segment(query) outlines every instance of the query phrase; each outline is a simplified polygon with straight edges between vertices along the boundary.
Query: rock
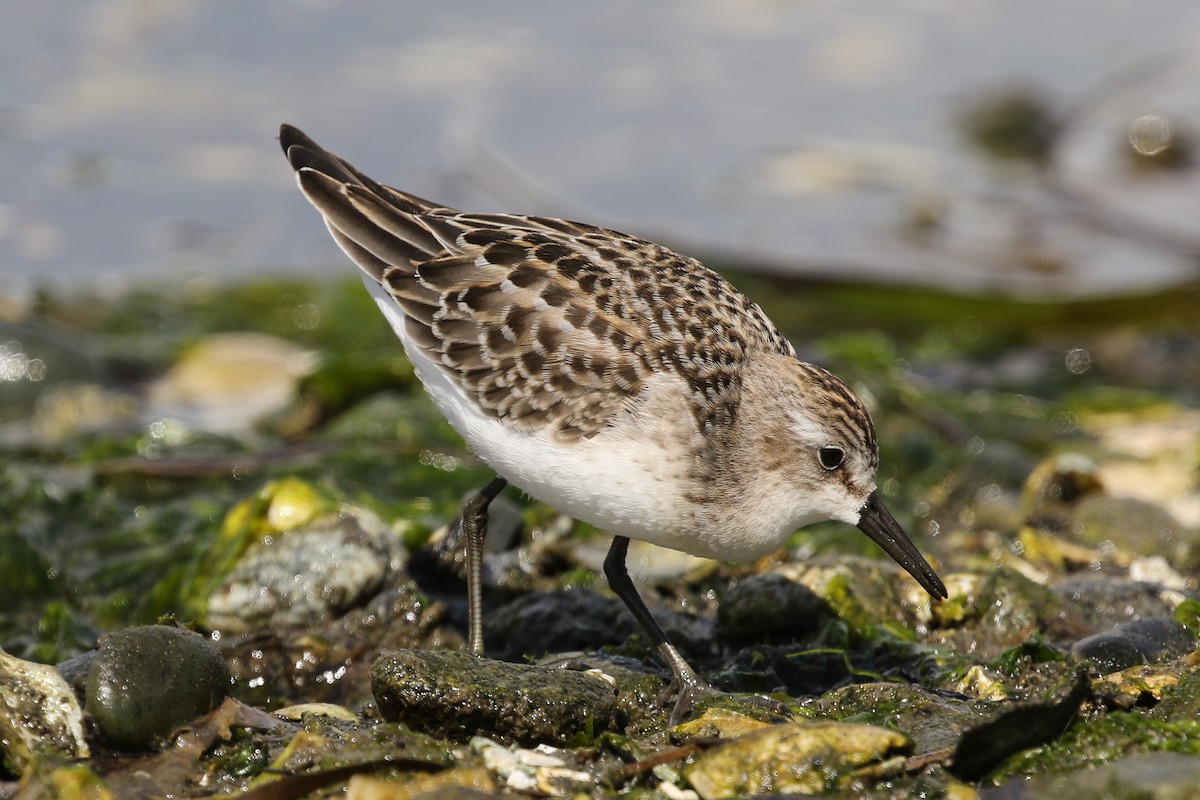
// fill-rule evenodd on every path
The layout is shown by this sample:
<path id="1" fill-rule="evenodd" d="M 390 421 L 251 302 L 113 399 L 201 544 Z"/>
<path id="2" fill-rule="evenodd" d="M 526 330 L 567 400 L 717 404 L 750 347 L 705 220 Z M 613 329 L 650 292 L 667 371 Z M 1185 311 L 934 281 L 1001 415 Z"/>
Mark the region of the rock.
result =
<path id="1" fill-rule="evenodd" d="M 431 602 L 413 582 L 403 579 L 332 623 L 311 628 L 276 629 L 271 632 L 271 646 L 264 647 L 263 636 L 223 636 L 219 644 L 230 669 L 238 699 L 259 705 L 329 701 L 355 708 L 370 700 L 370 667 L 382 650 L 436 646 L 445 639 L 442 635 L 443 606 Z M 453 644 L 461 646 L 461 640 L 452 634 Z"/>
<path id="2" fill-rule="evenodd" d="M 86 682 L 89 669 L 96 654 L 96 650 L 90 650 L 56 665 L 54 667 L 67 682 L 75 693 L 77 697 L 82 698 L 86 696 Z"/>
<path id="3" fill-rule="evenodd" d="M 572 767 L 558 749 L 543 744 L 534 749 L 515 747 L 505 747 L 485 737 L 474 737 L 471 741 L 471 748 L 481 754 L 487 770 L 498 775 L 506 787 L 514 791 L 542 796 L 578 796 L 582 788 L 595 784 L 592 775 Z"/>
<path id="4" fill-rule="evenodd" d="M 1075 718 L 1081 705 L 1090 693 L 1090 684 L 1083 670 L 1078 670 L 1059 686 L 1050 697 L 1026 702 L 1003 704 L 1001 712 L 987 721 L 964 732 L 955 744 L 949 767 L 949 772 L 961 781 L 979 782 L 1008 757 L 1053 740 L 1063 735 Z"/>
<path id="5" fill-rule="evenodd" d="M 1068 579 L 1051 587 L 1054 593 L 1073 602 L 1092 630 L 1102 631 L 1135 618 L 1172 615 L 1176 604 L 1170 601 L 1157 586 L 1105 576 L 1085 576 Z"/>
<path id="6" fill-rule="evenodd" d="M 717 613 L 717 628 L 722 638 L 734 645 L 763 642 L 793 642 L 802 641 L 819 631 L 822 625 L 834 621 L 837 617 L 830 604 L 806 586 L 778 573 L 764 573 L 751 576 L 733 585 L 722 600 Z"/>
<path id="7" fill-rule="evenodd" d="M 317 355 L 283 339 L 265 333 L 216 333 L 190 348 L 167 373 L 149 386 L 147 415 L 150 420 L 177 419 L 190 429 L 228 435 L 244 433 L 264 419 L 283 410 L 293 399 L 300 380 L 317 366 Z"/>
<path id="8" fill-rule="evenodd" d="M 772 572 L 807 588 L 826 604 L 830 610 L 857 631 L 868 633 L 875 626 L 896 626 L 911 630 L 916 622 L 915 609 L 907 603 L 906 587 L 916 585 L 914 580 L 894 564 L 882 560 L 845 556 L 837 558 L 819 558 L 781 565 Z"/>
<path id="9" fill-rule="evenodd" d="M 1183 800 L 1196 797 L 1196 787 L 1200 785 L 1200 758 L 1185 753 L 1153 752 L 1130 755 L 1100 765 L 1021 783 L 1021 798 L 1053 797 L 1057 800 L 1093 800 L 1097 798 L 1154 798 L 1164 800 Z"/>
<path id="10" fill-rule="evenodd" d="M 976 664 L 967 668 L 960 679 L 954 683 L 953 690 L 967 697 L 983 700 L 994 701 L 1001 701 L 1009 698 L 1010 694 L 1002 679 L 995 671 L 981 665 Z"/>
<path id="11" fill-rule="evenodd" d="M 1039 633 L 1051 641 L 1075 641 L 1093 630 L 1083 618 L 1079 607 L 1011 568 L 1001 567 L 988 574 L 971 594 L 968 605 L 963 611 L 963 622 L 956 629 L 938 629 L 938 641 L 982 660 L 991 660 Z"/>
<path id="12" fill-rule="evenodd" d="M 1104 489 L 1097 466 L 1091 459 L 1076 453 L 1063 453 L 1044 460 L 1030 473 L 1023 490 L 1023 504 L 1030 520 L 1036 523 L 1059 524 L 1064 516 L 1069 513 L 1069 508 L 1085 496 L 1103 494 Z"/>
<path id="13" fill-rule="evenodd" d="M 1160 701 L 1180 684 L 1180 666 L 1177 662 L 1164 665 L 1140 665 L 1102 676 L 1093 684 L 1093 695 L 1108 707 L 1129 710 L 1138 705 L 1154 707 L 1154 712 L 1157 717 L 1172 706 L 1162 706 Z"/>
<path id="14" fill-rule="evenodd" d="M 372 668 L 372 690 L 382 718 L 403 723 L 433 735 L 461 739 L 476 735 L 490 736 L 526 744 L 545 742 L 575 742 L 589 739 L 617 724 L 617 704 L 612 686 L 597 676 L 565 670 L 481 659 L 458 651 L 398 650 L 381 655 Z"/>
<path id="15" fill-rule="evenodd" d="M 102 738 L 116 748 L 126 750 L 148 750 L 179 727 L 212 710 L 223 700 L 230 686 L 230 676 L 225 662 L 210 641 L 197 633 L 174 627 L 155 625 L 130 628 L 103 635 L 87 676 L 86 709 Z"/>
<path id="16" fill-rule="evenodd" d="M 616 693 L 619 716 L 626 721 L 626 733 L 631 727 L 648 726 L 659 729 L 666 724 L 666 717 L 672 707 L 665 695 L 668 686 L 667 669 L 663 666 L 648 664 L 632 657 L 602 653 L 562 653 L 549 656 L 537 662 L 541 666 L 590 673 L 609 683 Z"/>
<path id="17" fill-rule="evenodd" d="M 485 617 L 485 632 L 489 655 L 507 660 L 537 657 L 552 653 L 595 650 L 603 647 L 622 645 L 633 635 L 640 635 L 643 646 L 649 647 L 645 636 L 626 607 L 618 599 L 605 597 L 586 588 L 543 592 L 532 592 L 521 596 Z M 711 618 L 654 609 L 655 618 L 674 643 L 687 655 L 706 653 L 712 648 L 715 624 Z"/>
<path id="18" fill-rule="evenodd" d="M 274 715 L 281 719 L 298 722 L 309 716 L 317 716 L 348 723 L 356 723 L 360 720 L 356 714 L 343 706 L 330 703 L 303 703 L 274 710 Z"/>
<path id="19" fill-rule="evenodd" d="M 1144 617 L 1121 624 L 1109 631 L 1092 635 L 1076 642 L 1071 649 L 1071 657 L 1078 661 L 1088 660 L 1094 664 L 1098 673 L 1102 675 L 1120 671 L 1136 665 L 1156 663 L 1185 655 L 1193 649 L 1194 641 L 1192 635 L 1185 626 L 1170 617 Z"/>
<path id="20" fill-rule="evenodd" d="M 137 429 L 138 401 L 133 397 L 120 391 L 93 384 L 81 383 L 60 383 L 45 390 L 38 398 L 35 413 L 30 421 L 29 428 L 39 442 L 61 442 L 71 437 L 107 432 Z"/>
<path id="21" fill-rule="evenodd" d="M 637 630 L 633 618 L 618 599 L 604 597 L 588 589 L 527 593 L 485 616 L 485 632 L 489 655 L 506 660 L 540 657 L 549 653 L 594 650 L 607 646 L 620 645 Z"/>
<path id="22" fill-rule="evenodd" d="M 79 412 L 69 411 L 61 426 L 54 413 L 47 414 L 47 400 L 61 389 L 66 389 L 62 396 L 69 398 L 80 388 L 85 392 L 104 392 L 98 387 L 105 377 L 102 363 L 96 356 L 94 344 L 88 337 L 61 335 L 51 326 L 44 324 L 24 324 L 18 319 L 29 319 L 32 308 L 20 309 L 9 319 L 4 308 L 13 297 L 0 297 L 0 379 L 4 387 L 4 403 L 0 413 L 0 424 L 22 419 L 32 424 L 16 426 L 0 425 L 0 440 L 7 444 L 33 445 L 36 440 L 30 434 L 52 438 L 72 434 L 86 426 L 89 430 L 94 419 L 81 408 Z"/>
<path id="23" fill-rule="evenodd" d="M 402 781 L 386 780 L 366 775 L 354 775 L 347 784 L 345 800 L 484 800 L 495 797 L 498 787 L 492 773 L 483 767 L 457 767 L 430 774 L 420 774 Z"/>
<path id="24" fill-rule="evenodd" d="M 1147 688 L 1152 694 L 1158 688 L 1160 700 L 1149 713 L 1152 718 L 1172 723 L 1177 722 L 1194 723 L 1200 716 L 1200 654 L 1194 653 L 1178 662 L 1172 664 L 1173 669 L 1166 669 L 1143 682 L 1143 686 L 1150 684 Z"/>
<path id="25" fill-rule="evenodd" d="M 1105 548 L 1114 547 L 1121 553 L 1141 556 L 1156 555 L 1164 556 L 1168 562 L 1181 568 L 1191 568 L 1197 564 L 1195 533 L 1164 508 L 1142 500 L 1097 493 L 1081 498 L 1073 509 L 1070 529 L 1081 543 L 1094 547 Z"/>
<path id="26" fill-rule="evenodd" d="M 929 752 L 953 746 L 964 731 L 980 724 L 996 714 L 991 704 L 980 703 L 942 693 L 935 693 L 910 684 L 876 682 L 846 686 L 823 695 L 808 706 L 808 710 L 820 716 L 839 720 L 848 718 L 900 731 L 910 738 L 918 752 Z"/>
<path id="27" fill-rule="evenodd" d="M 448 524 L 440 528 L 431 535 L 427 546 L 416 554 L 414 564 L 416 569 L 429 571 L 442 581 L 452 577 L 455 583 L 465 584 L 467 563 L 466 550 L 460 519 L 456 517 Z M 520 543 L 525 523 L 523 509 L 515 502 L 502 494 L 492 500 L 488 507 L 488 521 L 484 544 L 485 555 L 490 558 L 485 562 L 485 581 L 495 577 L 489 570 L 492 555 L 515 549 Z M 474 490 L 462 496 L 463 504 L 478 491 Z"/>
<path id="28" fill-rule="evenodd" d="M 673 729 L 673 734 L 687 738 L 700 738 L 709 739 L 713 738 L 730 739 L 768 727 L 772 725 L 751 715 L 743 714 L 723 706 L 712 706 L 707 708 L 695 719 L 684 722 Z"/>
<path id="29" fill-rule="evenodd" d="M 52 666 L 21 660 L 0 649 L 0 761 L 19 775 L 40 756 L 54 756 L 68 760 L 88 758 L 89 749 L 84 737 L 82 713 L 77 698 L 65 679 Z"/>
<path id="30" fill-rule="evenodd" d="M 684 771 L 685 777 L 703 800 L 755 794 L 816 794 L 837 789 L 841 780 L 858 768 L 891 756 L 910 752 L 910 741 L 900 733 L 873 726 L 853 724 L 804 722 L 777 725 L 733 739 L 702 754 Z"/>
<path id="31" fill-rule="evenodd" d="M 377 516 L 363 509 L 344 509 L 338 513 L 329 514 L 263 543 L 248 551 L 209 598 L 203 625 L 226 634 L 261 630 L 304 627 L 335 618 L 379 592 L 396 573 L 403 562 L 401 543 Z"/>
<path id="32" fill-rule="evenodd" d="M 1030 524 L 1039 530 L 1056 532 L 1095 551 L 1106 561 L 1115 558 L 1126 561 L 1136 556 L 1162 556 L 1173 566 L 1186 572 L 1200 564 L 1200 531 L 1177 516 L 1167 505 L 1186 514 L 1196 505 L 1189 484 L 1182 488 L 1183 498 L 1158 497 L 1156 492 L 1129 483 L 1133 478 L 1129 473 L 1107 467 L 1103 470 L 1088 458 L 1077 454 L 1067 453 L 1045 460 L 1030 476 L 1026 484 L 1024 498 Z M 1188 468 L 1177 464 L 1164 473 L 1173 479 Z M 1176 442 L 1187 438 L 1176 434 Z M 1139 441 L 1138 451 L 1147 443 Z M 1161 484 L 1166 477 L 1154 479 Z"/>

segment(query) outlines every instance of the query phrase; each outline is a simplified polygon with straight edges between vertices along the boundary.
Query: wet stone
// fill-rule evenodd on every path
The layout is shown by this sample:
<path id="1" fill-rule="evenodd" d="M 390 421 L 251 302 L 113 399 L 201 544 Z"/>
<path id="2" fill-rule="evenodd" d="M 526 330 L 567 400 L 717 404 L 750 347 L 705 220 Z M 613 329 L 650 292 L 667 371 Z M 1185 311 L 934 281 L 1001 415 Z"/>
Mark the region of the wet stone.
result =
<path id="1" fill-rule="evenodd" d="M 1101 631 L 1136 618 L 1171 615 L 1176 604 L 1165 596 L 1161 588 L 1152 584 L 1102 576 L 1088 576 L 1069 579 L 1053 586 L 1054 593 L 1072 601 L 1093 630 Z"/>
<path id="2" fill-rule="evenodd" d="M 20 774 L 40 756 L 55 756 L 70 760 L 89 757 L 89 749 L 84 738 L 82 713 L 75 695 L 65 679 L 51 666 L 22 660 L 0 650 L 0 763 Z"/>
<path id="3" fill-rule="evenodd" d="M 256 545 L 243 556 L 208 599 L 204 626 L 230 634 L 281 627 L 292 628 L 312 625 L 338 616 L 365 601 L 395 577 L 404 561 L 404 550 L 398 539 L 376 515 L 363 509 L 344 509 L 338 513 L 325 514 L 295 530 L 289 530 Z"/>
<path id="4" fill-rule="evenodd" d="M 78 697 L 86 697 L 86 682 L 88 672 L 96 654 L 96 650 L 91 650 L 55 665 L 55 668 L 71 687 Z"/>
<path id="5" fill-rule="evenodd" d="M 1094 697 L 1108 708 L 1128 711 L 1138 705 L 1154 707 L 1156 717 L 1178 703 L 1164 706 L 1161 702 L 1165 696 L 1175 696 L 1174 691 L 1181 682 L 1181 666 L 1177 661 L 1162 665 L 1141 665 L 1105 675 L 1098 679 L 1093 686 Z M 1195 717 L 1195 709 L 1190 709 L 1190 716 Z"/>
<path id="6" fill-rule="evenodd" d="M 1072 510 L 1069 530 L 1085 545 L 1102 548 L 1115 547 L 1119 552 L 1143 556 L 1162 555 L 1172 565 L 1180 569 L 1192 569 L 1200 560 L 1195 531 L 1183 524 L 1170 512 L 1155 504 L 1132 498 L 1097 493 L 1082 498 Z"/>
<path id="7" fill-rule="evenodd" d="M 841 720 L 852 718 L 856 721 L 879 725 L 902 732 L 911 738 L 917 752 L 928 752 L 953 746 L 965 731 L 977 726 L 999 713 L 1000 704 L 974 701 L 944 693 L 935 693 L 910 684 L 876 682 L 842 687 L 813 701 L 807 708 L 816 714 Z"/>
<path id="8" fill-rule="evenodd" d="M 431 602 L 412 581 L 401 580 L 397 585 L 375 596 L 361 607 L 351 610 L 332 624 L 315 629 L 299 628 L 272 631 L 272 635 L 223 636 L 219 644 L 233 675 L 236 697 L 245 702 L 269 705 L 306 702 L 333 702 L 354 707 L 370 699 L 370 666 L 381 651 L 400 648 L 433 647 L 442 642 L 443 606 Z"/>
<path id="9" fill-rule="evenodd" d="M 463 630 L 467 627 L 466 591 L 467 569 L 466 546 L 459 518 L 433 532 L 427 545 L 413 552 L 406 569 L 420 585 L 445 604 Z M 521 565 L 523 554 L 518 554 L 517 550 L 525 524 L 522 507 L 502 493 L 494 498 L 488 506 L 488 521 L 484 544 L 483 588 L 485 595 L 485 609 L 492 609 L 512 596 L 508 583 L 515 583 L 518 588 L 528 583 L 528 564 Z M 474 495 L 474 491 L 462 496 L 463 503 Z"/>
<path id="10" fill-rule="evenodd" d="M 485 629 L 492 632 L 488 642 L 488 655 L 505 660 L 516 660 L 525 657 L 538 657 L 555 652 L 592 650 L 622 644 L 635 630 L 634 622 L 620 602 L 586 589 L 577 589 L 525 594 L 486 616 Z"/>
<path id="11" fill-rule="evenodd" d="M 622 644 L 634 634 L 642 635 L 631 614 L 618 599 L 605 597 L 587 588 L 524 594 L 485 617 L 485 630 L 489 631 L 488 655 L 506 660 L 515 660 L 560 652 L 593 650 Z M 655 608 L 655 617 L 666 633 L 685 655 L 693 656 L 710 651 L 714 635 L 714 621 L 709 618 L 672 612 Z"/>
<path id="12" fill-rule="evenodd" d="M 104 635 L 89 669 L 87 681 L 86 709 L 102 738 L 115 748 L 127 750 L 148 750 L 179 727 L 212 710 L 223 700 L 230 687 L 230 676 L 225 662 L 211 642 L 199 634 L 179 628 L 156 625 L 129 628 Z"/>
<path id="13" fill-rule="evenodd" d="M 768 793 L 791 794 L 816 794 L 837 789 L 840 781 L 858 768 L 911 751 L 911 743 L 900 733 L 873 726 L 853 724 L 804 722 L 776 725 L 733 739 L 702 754 L 685 770 L 686 779 L 703 800 Z"/>
<path id="14" fill-rule="evenodd" d="M 778 573 L 767 573 L 748 577 L 732 586 L 722 600 L 717 613 L 717 626 L 722 639 L 734 644 L 753 642 L 791 642 L 802 641 L 817 632 L 822 625 L 835 620 L 837 616 L 828 602 L 804 585 Z"/>
<path id="15" fill-rule="evenodd" d="M 1180 623 L 1169 617 L 1145 617 L 1120 624 L 1112 630 L 1090 636 L 1075 643 L 1071 650 L 1072 657 L 1079 661 L 1089 660 L 1093 663 L 1100 674 L 1110 674 L 1138 665 L 1156 663 L 1185 655 L 1194 647 L 1193 635 Z"/>
<path id="16" fill-rule="evenodd" d="M 485 553 L 499 553 L 518 547 L 525 523 L 522 509 L 516 502 L 501 493 L 488 504 L 488 518 L 484 544 Z M 465 543 L 459 519 L 433 533 L 423 558 L 430 558 L 447 571 L 456 574 L 465 579 L 466 559 Z M 462 497 L 463 505 L 477 493 L 473 490 Z"/>
<path id="17" fill-rule="evenodd" d="M 834 614 L 856 630 L 867 633 L 877 625 L 894 626 L 911 629 L 915 623 L 915 610 L 907 601 L 907 589 L 916 582 L 894 564 L 882 560 L 845 556 L 837 558 L 820 558 L 782 565 L 776 569 L 776 573 L 807 588 L 825 603 Z"/>
<path id="18" fill-rule="evenodd" d="M 591 672 L 611 684 L 615 691 L 619 712 L 628 723 L 626 728 L 642 723 L 653 724 L 663 724 L 671 707 L 669 699 L 663 697 L 668 686 L 667 669 L 662 665 L 645 663 L 632 657 L 602 653 L 562 653 L 551 655 L 537 662 L 540 666 L 571 670 L 578 672 Z"/>
<path id="19" fill-rule="evenodd" d="M 1051 641 L 1074 641 L 1093 631 L 1081 614 L 1079 606 L 1010 568 L 999 568 L 990 573 L 981 581 L 964 613 L 964 625 L 940 634 L 939 641 L 983 660 L 991 660 L 1039 633 Z"/>
<path id="20" fill-rule="evenodd" d="M 1172 722 L 1193 722 L 1200 717 L 1200 662 L 1200 655 L 1195 653 L 1182 660 L 1183 664 L 1170 671 L 1171 675 L 1159 675 L 1157 682 L 1162 686 L 1160 694 L 1161 700 L 1151 711 L 1151 716 L 1157 719 Z"/>
<path id="21" fill-rule="evenodd" d="M 1069 512 L 1070 507 L 1086 496 L 1102 494 L 1104 488 L 1099 476 L 1097 465 L 1088 457 L 1075 453 L 1063 453 L 1044 460 L 1030 473 L 1023 490 L 1023 502 L 1031 520 L 1041 523 L 1062 524 L 1064 518 Z"/>
<path id="22" fill-rule="evenodd" d="M 759 644 L 745 647 L 726 660 L 721 671 L 712 675 L 712 683 L 723 691 L 769 693 L 782 689 L 792 696 L 821 694 L 855 680 L 848 667 L 846 652 L 840 649 L 821 646 L 810 648 L 793 644 Z"/>
<path id="23" fill-rule="evenodd" d="M 181 421 L 190 429 L 230 435 L 245 433 L 262 420 L 283 410 L 292 400 L 301 379 L 317 366 L 318 356 L 285 339 L 255 332 L 215 333 L 190 348 L 171 369 L 148 387 L 146 417 L 151 420 L 169 418 Z"/>
<path id="24" fill-rule="evenodd" d="M 614 728 L 618 720 L 616 697 L 612 686 L 599 676 L 566 670 L 481 659 L 459 651 L 399 650 L 386 653 L 372 667 L 372 690 L 383 719 L 400 722 L 427 733 L 457 739 L 480 735 L 527 744 L 546 742 L 573 743 L 587 741 L 599 733 Z"/>
<path id="25" fill-rule="evenodd" d="M 1130 755 L 1101 765 L 1025 782 L 1022 797 L 1052 797 L 1058 800 L 1094 800 L 1098 798 L 1151 798 L 1166 800 L 1183 800 L 1195 797 L 1200 781 L 1200 757 L 1181 753 L 1152 752 Z"/>
<path id="26" fill-rule="evenodd" d="M 1063 735 L 1075 718 L 1081 705 L 1091 692 L 1090 685 L 1085 673 L 1080 670 L 1069 676 L 1047 696 L 1025 702 L 1000 704 L 1001 712 L 991 719 L 965 732 L 958 740 L 950 760 L 950 773 L 963 781 L 979 781 L 1010 756 L 1054 740 Z"/>
<path id="27" fill-rule="evenodd" d="M 578 796 L 579 791 L 594 783 L 592 775 L 573 767 L 571 754 L 543 744 L 534 749 L 515 747 L 505 747 L 480 735 L 471 739 L 471 748 L 480 754 L 488 771 L 497 775 L 508 789 L 537 796 Z"/>

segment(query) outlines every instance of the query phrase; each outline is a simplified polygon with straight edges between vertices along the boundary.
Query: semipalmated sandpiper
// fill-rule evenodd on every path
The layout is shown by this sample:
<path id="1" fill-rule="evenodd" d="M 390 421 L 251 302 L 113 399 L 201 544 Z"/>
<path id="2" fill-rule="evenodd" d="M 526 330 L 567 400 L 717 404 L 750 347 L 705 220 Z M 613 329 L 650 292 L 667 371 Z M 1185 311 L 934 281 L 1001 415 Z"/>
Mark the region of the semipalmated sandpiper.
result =
<path id="1" fill-rule="evenodd" d="M 756 304 L 703 264 L 655 243 L 587 224 L 543 217 L 460 212 L 378 183 L 285 124 L 279 139 L 305 196 L 320 211 L 333 238 L 363 272 L 365 284 L 401 341 L 431 399 L 475 452 L 498 476 L 463 506 L 462 525 L 468 552 L 469 647 L 482 655 L 481 564 L 488 503 L 510 482 L 539 500 L 615 535 L 604 568 L 610 586 L 629 608 L 673 672 L 679 695 L 672 719 L 678 722 L 699 697 L 715 691 L 694 672 L 650 614 L 629 578 L 625 562 L 630 537 L 718 560 L 749 560 L 777 550 L 796 529 L 821 520 L 839 520 L 859 527 L 935 597 L 946 597 L 946 587 L 887 510 L 876 488 L 878 449 L 873 425 L 863 404 L 845 383 L 821 367 L 800 361 L 791 345 Z"/>

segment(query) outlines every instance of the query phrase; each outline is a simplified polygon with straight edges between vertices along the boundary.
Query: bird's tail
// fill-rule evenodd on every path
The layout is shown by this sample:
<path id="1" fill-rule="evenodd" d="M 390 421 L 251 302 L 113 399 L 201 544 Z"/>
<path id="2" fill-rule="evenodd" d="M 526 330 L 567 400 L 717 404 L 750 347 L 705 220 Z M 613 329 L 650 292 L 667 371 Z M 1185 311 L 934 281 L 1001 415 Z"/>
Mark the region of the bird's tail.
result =
<path id="1" fill-rule="evenodd" d="M 417 196 L 377 183 L 346 161 L 322 148 L 296 127 L 285 124 L 280 127 L 279 140 L 304 195 L 321 214 L 335 241 L 366 274 L 381 283 L 387 268 L 394 267 L 411 274 L 421 264 L 445 252 L 446 245 L 421 218 L 458 213 Z"/>

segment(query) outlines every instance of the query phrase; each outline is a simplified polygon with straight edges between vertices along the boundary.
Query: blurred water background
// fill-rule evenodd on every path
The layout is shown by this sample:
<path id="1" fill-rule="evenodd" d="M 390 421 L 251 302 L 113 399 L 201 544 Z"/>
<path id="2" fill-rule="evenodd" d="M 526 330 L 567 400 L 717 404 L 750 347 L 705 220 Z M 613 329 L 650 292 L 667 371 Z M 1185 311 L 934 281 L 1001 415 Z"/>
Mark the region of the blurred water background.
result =
<path id="1" fill-rule="evenodd" d="M 0 295 L 21 299 L 39 286 L 117 293 L 133 287 L 274 273 L 309 275 L 346 266 L 298 193 L 274 140 L 279 122 L 291 121 L 377 178 L 461 208 L 541 213 L 587 219 L 664 241 L 725 265 L 804 276 L 934 285 L 949 290 L 1058 298 L 1145 292 L 1195 280 L 1200 242 L 1200 184 L 1194 159 L 1200 109 L 1200 6 L 1191 0 L 909 1 L 605 2 L 437 3 L 276 0 L 242 3 L 187 0 L 47 0 L 7 5 L 0 38 Z"/>

